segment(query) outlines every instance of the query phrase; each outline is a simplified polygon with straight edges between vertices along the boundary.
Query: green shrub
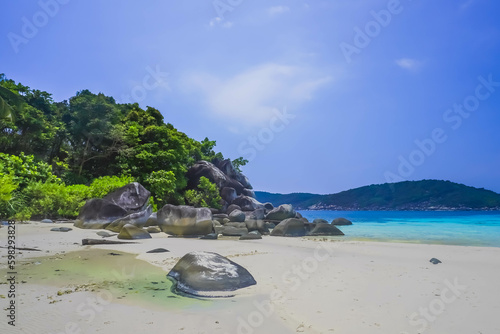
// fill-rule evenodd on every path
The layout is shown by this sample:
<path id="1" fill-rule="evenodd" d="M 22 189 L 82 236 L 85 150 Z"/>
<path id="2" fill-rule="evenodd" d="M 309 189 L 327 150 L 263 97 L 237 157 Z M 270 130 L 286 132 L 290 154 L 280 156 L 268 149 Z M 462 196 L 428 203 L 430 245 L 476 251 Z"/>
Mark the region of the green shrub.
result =
<path id="1" fill-rule="evenodd" d="M 151 191 L 153 199 L 157 206 L 157 207 L 161 207 L 169 202 L 173 202 L 178 200 L 174 198 L 176 194 L 176 179 L 175 175 L 172 171 L 160 170 L 151 173 L 146 179 L 146 184 L 147 188 Z"/>
<path id="2" fill-rule="evenodd" d="M 186 191 L 185 194 L 186 201 L 191 205 L 197 207 L 206 207 L 220 209 L 221 207 L 220 203 L 221 199 L 217 186 L 213 183 L 209 181 L 206 177 L 201 177 L 198 186 L 198 190 L 191 189 Z"/>
<path id="3" fill-rule="evenodd" d="M 12 175 L 8 175 L 0 173 L 0 217 L 5 218 L 10 218 L 13 213 L 15 209 L 13 201 L 14 193 L 18 186 L 14 181 Z"/>
<path id="4" fill-rule="evenodd" d="M 30 183 L 39 181 L 44 182 L 50 182 L 61 183 L 60 179 L 52 173 L 52 167 L 48 164 L 44 162 L 36 162 L 33 155 L 26 155 L 21 152 L 18 156 L 14 155 L 9 155 L 4 153 L 0 153 L 0 173 L 13 175 L 13 181 L 18 184 L 20 189 L 22 189 Z"/>
<path id="5" fill-rule="evenodd" d="M 89 193 L 87 198 L 101 198 L 105 196 L 109 193 L 113 191 L 130 183 L 135 181 L 134 177 L 126 176 L 105 176 L 94 179 L 90 185 Z"/>

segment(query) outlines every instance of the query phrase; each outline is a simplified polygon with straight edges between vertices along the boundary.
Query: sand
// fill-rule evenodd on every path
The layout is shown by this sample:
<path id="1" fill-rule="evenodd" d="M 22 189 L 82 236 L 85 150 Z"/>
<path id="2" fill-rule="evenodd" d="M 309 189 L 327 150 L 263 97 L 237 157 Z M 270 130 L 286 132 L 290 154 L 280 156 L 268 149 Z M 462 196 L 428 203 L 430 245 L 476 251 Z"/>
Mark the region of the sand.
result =
<path id="1" fill-rule="evenodd" d="M 81 246 L 82 238 L 99 238 L 93 230 L 74 229 L 66 233 L 49 231 L 55 226 L 73 227 L 69 224 L 18 223 L 16 234 L 17 247 L 39 248 L 43 251 L 20 251 L 17 256 L 16 313 L 15 327 L 8 325 L 8 284 L 0 285 L 0 304 L 3 313 L 0 319 L 0 333 L 172 333 L 391 333 L 465 333 L 500 334 L 500 291 L 496 286 L 500 278 L 500 248 L 348 241 L 340 237 L 324 238 L 285 238 L 265 236 L 262 240 L 240 241 L 235 238 L 208 240 L 169 238 L 165 233 L 153 234 L 152 239 L 140 240 L 137 244 L 119 245 Z M 256 279 L 257 285 L 240 290 L 235 297 L 209 300 L 177 297 L 167 288 L 171 284 L 164 276 L 185 253 L 196 250 L 211 251 L 226 256 L 246 268 Z M 2 283 L 6 283 L 7 249 L 0 249 Z M 45 278 L 36 267 L 55 265 L 58 260 L 63 271 L 51 270 Z M 99 284 L 84 286 L 84 266 Z M 0 229 L 0 246 L 6 246 L 7 227 Z M 145 252 L 158 247 L 169 249 L 169 253 L 149 254 Z M 150 290 L 141 290 L 136 286 L 126 289 L 132 280 Z M 68 265 L 81 258 L 79 269 Z M 443 263 L 434 265 L 428 261 L 436 257 Z M 110 252 L 121 253 L 123 257 L 109 255 Z M 161 287 L 157 292 L 150 287 Z"/>

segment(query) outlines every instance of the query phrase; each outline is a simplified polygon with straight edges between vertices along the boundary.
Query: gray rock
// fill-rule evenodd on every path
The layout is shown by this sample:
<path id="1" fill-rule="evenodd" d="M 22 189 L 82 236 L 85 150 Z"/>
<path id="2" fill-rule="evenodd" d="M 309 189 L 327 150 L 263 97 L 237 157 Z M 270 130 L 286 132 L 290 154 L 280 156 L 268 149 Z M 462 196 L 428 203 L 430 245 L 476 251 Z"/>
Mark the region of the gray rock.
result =
<path id="1" fill-rule="evenodd" d="M 103 199 L 112 203 L 124 209 L 128 213 L 143 211 L 147 206 L 151 193 L 146 189 L 138 182 L 133 182 L 122 187 L 106 195 Z"/>
<path id="2" fill-rule="evenodd" d="M 200 237 L 200 239 L 207 240 L 217 240 L 218 238 L 218 234 L 216 233 L 210 233 L 204 236 Z"/>
<path id="3" fill-rule="evenodd" d="M 331 224 L 334 225 L 352 225 L 352 222 L 350 220 L 343 218 L 337 218 L 333 220 Z"/>
<path id="4" fill-rule="evenodd" d="M 205 161 L 199 161 L 190 167 L 186 175 L 188 179 L 188 189 L 196 189 L 199 183 L 200 177 L 205 177 L 208 179 L 218 187 L 218 189 L 222 189 L 226 187 L 234 188 L 238 194 L 245 188 L 241 183 L 234 179 L 228 176 L 213 164 L 209 162 Z"/>
<path id="5" fill-rule="evenodd" d="M 341 231 L 335 226 L 328 223 L 316 223 L 314 227 L 306 234 L 309 236 L 341 236 L 345 234 Z"/>
<path id="6" fill-rule="evenodd" d="M 442 263 L 439 259 L 435 258 L 431 258 L 429 262 L 433 263 L 435 265 L 441 263 Z"/>
<path id="7" fill-rule="evenodd" d="M 306 235 L 306 229 L 303 222 L 301 220 L 294 218 L 289 218 L 284 220 L 280 223 L 272 230 L 271 235 L 272 236 L 297 237 L 304 236 Z"/>
<path id="8" fill-rule="evenodd" d="M 208 234 L 212 232 L 212 212 L 207 208 L 196 208 L 188 206 L 176 206 L 168 204 L 157 212 L 157 215 L 159 226 L 163 232 L 176 236 L 200 236 Z"/>
<path id="9" fill-rule="evenodd" d="M 218 168 L 228 177 L 235 180 L 241 184 L 244 188 L 252 189 L 252 187 L 247 177 L 242 174 L 242 173 L 237 171 L 234 167 L 230 159 L 225 159 L 227 160 L 218 160 L 214 161 L 214 165 Z"/>
<path id="10" fill-rule="evenodd" d="M 162 231 L 158 228 L 160 227 L 154 226 L 150 226 L 146 228 L 146 231 L 151 234 L 154 234 L 159 233 Z"/>
<path id="11" fill-rule="evenodd" d="M 212 216 L 213 220 L 215 220 L 222 224 L 223 224 L 225 218 L 229 218 L 230 217 L 226 214 L 215 214 Z"/>
<path id="12" fill-rule="evenodd" d="M 157 213 L 158 212 L 153 212 L 148 219 L 145 224 L 145 227 L 154 226 L 158 226 Z"/>
<path id="13" fill-rule="evenodd" d="M 312 223 L 315 224 L 328 224 L 328 221 L 327 221 L 323 219 L 318 218 L 314 219 Z"/>
<path id="14" fill-rule="evenodd" d="M 264 208 L 260 208 L 262 209 L 259 209 L 252 211 L 250 217 L 249 215 L 249 219 L 258 220 L 263 220 L 265 217 L 266 213 Z"/>
<path id="15" fill-rule="evenodd" d="M 296 212 L 295 218 L 300 218 L 298 219 L 303 218 L 302 214 L 298 212 Z"/>
<path id="16" fill-rule="evenodd" d="M 242 228 L 247 228 L 246 222 L 230 222 L 223 226 L 229 227 Z"/>
<path id="17" fill-rule="evenodd" d="M 264 207 L 262 203 L 259 202 L 254 198 L 248 196 L 240 195 L 231 203 L 240 206 L 242 211 L 253 211 Z"/>
<path id="18" fill-rule="evenodd" d="M 245 227 L 237 228 L 239 227 L 228 226 L 224 226 L 221 232 L 220 230 L 220 233 L 224 236 L 240 236 L 248 233 L 248 229 Z"/>
<path id="19" fill-rule="evenodd" d="M 202 297 L 223 297 L 233 295 L 229 292 L 257 284 L 252 275 L 244 268 L 236 263 L 216 253 L 206 252 L 191 252 L 182 257 L 167 275 L 175 281 L 177 289 L 185 293 Z"/>
<path id="20" fill-rule="evenodd" d="M 227 209 L 226 213 L 229 215 L 232 211 L 236 210 L 240 210 L 240 211 L 242 210 L 241 207 L 235 204 L 231 204 Z"/>
<path id="21" fill-rule="evenodd" d="M 268 212 L 274 209 L 274 207 L 272 203 L 267 202 L 263 204 L 264 206 L 264 210 L 265 208 L 266 212 Z"/>
<path id="22" fill-rule="evenodd" d="M 246 214 L 241 211 L 236 209 L 237 210 L 232 211 L 229 215 L 229 220 L 232 222 L 244 222 L 246 217 L 245 215 Z"/>
<path id="23" fill-rule="evenodd" d="M 275 208 L 269 212 L 266 216 L 266 220 L 274 220 L 281 221 L 289 218 L 293 218 L 296 216 L 296 212 L 291 205 L 287 204 L 283 204 L 276 208 Z"/>
<path id="24" fill-rule="evenodd" d="M 242 194 L 241 192 L 242 195 L 254 198 L 256 198 L 255 192 L 252 190 L 248 189 L 244 188 L 246 189 L 243 189 Z"/>
<path id="25" fill-rule="evenodd" d="M 239 239 L 240 240 L 253 240 L 262 239 L 262 235 L 257 231 L 253 231 L 251 232 L 250 232 L 241 236 Z"/>
<path id="26" fill-rule="evenodd" d="M 222 221 L 222 225 L 224 225 L 230 222 L 229 218 L 224 218 Z"/>
<path id="27" fill-rule="evenodd" d="M 127 215 L 127 211 L 119 206 L 104 199 L 89 199 L 81 209 L 78 217 L 75 221 L 74 226 L 79 228 L 88 229 L 104 229 L 112 222 Z"/>
<path id="28" fill-rule="evenodd" d="M 225 187 L 220 190 L 220 195 L 222 199 L 228 203 L 230 203 L 237 197 L 237 193 L 235 189 L 230 187 Z"/>
<path id="29" fill-rule="evenodd" d="M 115 232 L 120 232 L 123 227 L 127 224 L 131 224 L 140 228 L 144 227 L 152 214 L 152 207 L 150 204 L 145 210 L 138 212 L 130 214 L 122 218 L 117 219 L 107 226 L 106 229 Z"/>
<path id="30" fill-rule="evenodd" d="M 103 237 L 101 238 L 113 237 L 111 236 L 115 236 L 118 234 L 111 234 L 105 231 L 99 231 L 95 233 L 98 234 L 96 235 Z"/>
<path id="31" fill-rule="evenodd" d="M 146 252 L 149 253 L 162 253 L 169 252 L 169 250 L 162 248 L 158 248 L 154 249 Z"/>
<path id="32" fill-rule="evenodd" d="M 55 223 L 50 219 L 44 219 L 40 221 L 42 222 L 40 223 L 45 223 L 50 224 Z"/>
<path id="33" fill-rule="evenodd" d="M 49 231 L 62 232 L 67 232 L 72 231 L 72 228 L 62 227 L 58 227 L 60 228 L 53 228 Z"/>
<path id="34" fill-rule="evenodd" d="M 269 234 L 269 230 L 264 221 L 262 220 L 248 219 L 250 220 L 245 221 L 246 226 L 249 232 L 250 231 L 257 231 L 261 233 L 262 234 Z M 274 229 L 274 225 L 273 223 L 273 227 Z"/>
<path id="35" fill-rule="evenodd" d="M 151 235 L 145 230 L 134 225 L 130 224 L 125 224 L 118 235 L 118 239 L 132 240 L 139 239 L 146 239 L 151 238 Z"/>

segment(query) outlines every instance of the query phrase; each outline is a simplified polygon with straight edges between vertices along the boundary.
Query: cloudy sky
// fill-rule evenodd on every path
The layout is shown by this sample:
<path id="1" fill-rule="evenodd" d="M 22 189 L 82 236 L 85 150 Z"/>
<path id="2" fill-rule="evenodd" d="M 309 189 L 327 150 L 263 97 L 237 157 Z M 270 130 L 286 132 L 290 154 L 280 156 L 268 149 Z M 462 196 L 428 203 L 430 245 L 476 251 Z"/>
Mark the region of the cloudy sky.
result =
<path id="1" fill-rule="evenodd" d="M 3 2 L 0 26 L 0 73 L 31 87 L 51 92 L 56 101 L 64 100 L 83 89 L 106 93 L 120 102 L 139 102 L 142 107 L 153 106 L 162 111 L 166 121 L 198 140 L 208 137 L 217 141 L 217 148 L 230 158 L 242 156 L 251 161 L 243 168 L 257 190 L 288 193 L 293 192 L 332 193 L 360 186 L 401 180 L 444 179 L 500 192 L 500 2 L 493 0 L 358 0 L 300 1 L 238 0 L 154 1 L 41 0 Z"/>

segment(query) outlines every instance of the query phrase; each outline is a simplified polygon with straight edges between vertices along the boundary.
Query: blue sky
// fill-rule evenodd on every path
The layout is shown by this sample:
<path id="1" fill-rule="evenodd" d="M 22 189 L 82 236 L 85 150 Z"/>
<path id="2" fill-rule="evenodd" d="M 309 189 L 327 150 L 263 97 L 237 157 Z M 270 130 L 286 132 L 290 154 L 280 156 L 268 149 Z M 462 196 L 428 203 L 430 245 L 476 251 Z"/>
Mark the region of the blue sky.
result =
<path id="1" fill-rule="evenodd" d="M 492 0 L 396 0 L 264 1 L 260 0 L 154 1 L 133 2 L 113 1 L 40 0 L 3 2 L 0 26 L 0 73 L 31 87 L 51 92 L 56 101 L 64 100 L 83 89 L 106 93 L 120 102 L 139 102 L 142 107 L 153 106 L 162 111 L 166 121 L 198 140 L 208 137 L 217 141 L 217 148 L 228 157 L 244 156 L 251 161 L 244 169 L 255 189 L 276 192 L 332 193 L 360 186 L 401 180 L 444 179 L 500 192 L 500 7 L 500 2 Z"/>

